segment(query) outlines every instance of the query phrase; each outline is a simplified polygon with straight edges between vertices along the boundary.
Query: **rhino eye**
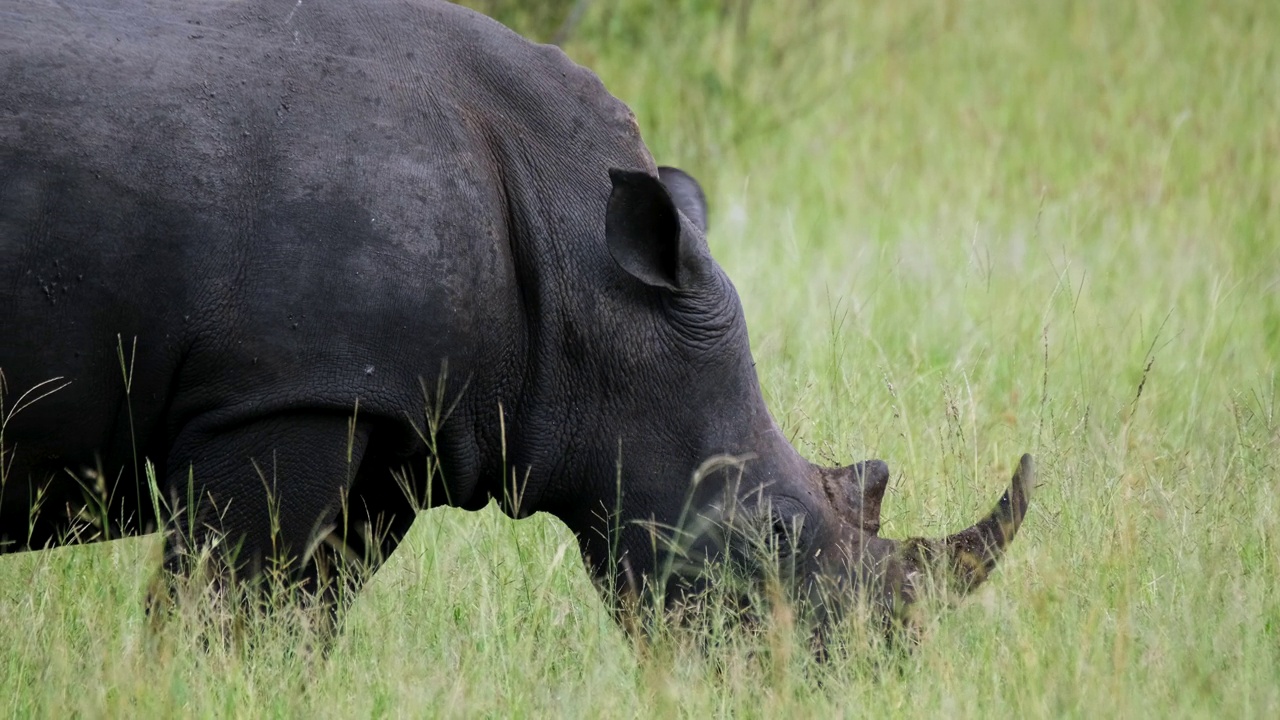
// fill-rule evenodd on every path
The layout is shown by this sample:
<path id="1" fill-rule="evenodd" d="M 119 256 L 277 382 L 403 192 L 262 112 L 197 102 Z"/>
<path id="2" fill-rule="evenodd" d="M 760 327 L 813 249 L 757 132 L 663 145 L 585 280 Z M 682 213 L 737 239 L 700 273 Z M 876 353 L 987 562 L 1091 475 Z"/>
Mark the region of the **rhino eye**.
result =
<path id="1" fill-rule="evenodd" d="M 808 533 L 804 523 L 805 517 L 800 513 L 780 511 L 776 509 L 771 512 L 771 521 L 769 545 L 769 550 L 777 555 L 781 559 L 792 558 L 802 554 L 807 545 L 807 537 Z"/>
<path id="2" fill-rule="evenodd" d="M 771 550 L 775 551 L 780 558 L 791 557 L 795 555 L 795 537 L 798 533 L 790 518 L 783 517 L 775 514 L 772 520 L 771 537 Z"/>

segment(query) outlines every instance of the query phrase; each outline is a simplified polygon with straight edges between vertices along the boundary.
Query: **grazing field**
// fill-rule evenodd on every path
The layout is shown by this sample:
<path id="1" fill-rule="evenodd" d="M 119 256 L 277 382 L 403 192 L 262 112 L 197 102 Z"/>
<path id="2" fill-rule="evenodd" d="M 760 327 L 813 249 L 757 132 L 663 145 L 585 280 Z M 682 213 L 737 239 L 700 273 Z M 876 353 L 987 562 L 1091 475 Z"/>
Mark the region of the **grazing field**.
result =
<path id="1" fill-rule="evenodd" d="M 712 206 L 710 245 L 742 294 L 768 405 L 806 457 L 831 463 L 881 457 L 893 468 L 884 535 L 937 535 L 972 523 L 997 495 L 1023 450 L 1037 455 L 1041 485 L 1022 533 L 991 580 L 958 607 L 928 614 L 920 647 L 906 653 L 857 642 L 857 623 L 847 628 L 848 649 L 825 664 L 814 663 L 784 612 L 762 633 L 715 639 L 710 653 L 679 632 L 639 647 L 617 628 L 590 585 L 570 534 L 549 517 L 512 522 L 492 508 L 478 513 L 431 510 L 359 600 L 328 658 L 317 655 L 308 636 L 257 628 L 252 648 L 205 647 L 191 623 L 174 622 L 152 631 L 141 608 L 160 555 L 155 538 L 0 558 L 0 716 L 399 716 L 1090 717 L 1280 717 L 1280 57 L 1280 3 L 1191 3 L 712 0 L 592 2 L 570 27 L 555 15 L 474 1 L 544 40 L 564 27 L 564 49 L 633 107 L 654 155 L 701 178 Z"/>

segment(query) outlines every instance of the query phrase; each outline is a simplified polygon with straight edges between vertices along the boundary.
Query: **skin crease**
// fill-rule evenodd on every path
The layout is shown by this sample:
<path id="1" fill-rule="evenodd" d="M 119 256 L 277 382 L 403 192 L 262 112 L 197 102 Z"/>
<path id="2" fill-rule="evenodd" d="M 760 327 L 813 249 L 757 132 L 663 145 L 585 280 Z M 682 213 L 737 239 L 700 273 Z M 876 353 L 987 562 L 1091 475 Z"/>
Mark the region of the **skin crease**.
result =
<path id="1" fill-rule="evenodd" d="M 0 360 L 10 418 L 4 433 L 6 488 L 0 499 L 0 554 L 167 529 L 165 568 L 181 575 L 192 552 L 221 536 L 220 558 L 243 579 L 278 558 L 311 590 L 342 559 L 355 561 L 348 583 L 356 588 L 398 544 L 420 507 L 445 504 L 476 510 L 494 499 L 513 517 L 550 512 L 575 532 L 589 571 L 611 599 L 657 593 L 673 600 L 695 585 L 659 572 L 670 560 L 652 532 L 694 518 L 720 528 L 688 539 L 690 557 L 710 561 L 742 554 L 729 518 L 762 518 L 792 559 L 802 589 L 827 579 L 844 592 L 869 589 L 887 608 L 914 599 L 914 577 L 934 566 L 949 568 L 967 590 L 985 577 L 1025 514 L 1032 473 L 1028 457 L 1000 506 L 974 528 L 940 541 L 879 539 L 879 505 L 889 473 L 879 461 L 833 469 L 812 466 L 788 444 L 762 401 L 738 293 L 706 248 L 706 198 L 691 176 L 655 165 L 627 108 L 556 48 L 531 44 L 491 20 L 444 2 L 203 2 L 196 6 L 152 0 L 50 5 L 0 0 L 0 327 Z M 163 509 L 157 515 L 140 459 L 154 461 Z M 712 458 L 736 459 L 691 485 L 695 472 Z"/>

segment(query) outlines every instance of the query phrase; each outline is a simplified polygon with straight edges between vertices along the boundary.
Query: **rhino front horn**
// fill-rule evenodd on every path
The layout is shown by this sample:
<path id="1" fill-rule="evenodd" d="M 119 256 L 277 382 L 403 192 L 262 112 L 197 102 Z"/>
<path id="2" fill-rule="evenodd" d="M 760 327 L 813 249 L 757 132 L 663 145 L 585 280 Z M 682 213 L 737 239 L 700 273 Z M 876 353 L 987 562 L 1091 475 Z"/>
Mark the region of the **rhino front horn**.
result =
<path id="1" fill-rule="evenodd" d="M 1008 488 L 995 507 L 986 517 L 967 529 L 939 540 L 916 538 L 905 541 L 903 549 L 907 563 L 920 570 L 930 569 L 944 572 L 955 588 L 962 592 L 971 591 L 985 580 L 1017 532 L 1025 516 L 1035 483 L 1034 466 L 1032 455 L 1024 454 Z"/>

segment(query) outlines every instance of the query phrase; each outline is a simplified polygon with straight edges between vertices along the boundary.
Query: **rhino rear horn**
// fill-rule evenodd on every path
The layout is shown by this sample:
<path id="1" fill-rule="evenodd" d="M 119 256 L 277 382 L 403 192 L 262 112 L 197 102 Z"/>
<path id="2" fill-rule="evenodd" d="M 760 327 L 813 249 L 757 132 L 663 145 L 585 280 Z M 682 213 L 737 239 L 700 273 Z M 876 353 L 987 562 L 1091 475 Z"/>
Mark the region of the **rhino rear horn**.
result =
<path id="1" fill-rule="evenodd" d="M 818 479 L 837 513 L 843 521 L 870 535 L 878 535 L 881 527 L 881 508 L 890 473 L 886 462 L 874 459 L 834 468 L 815 466 Z"/>
<path id="2" fill-rule="evenodd" d="M 881 524 L 881 506 L 890 475 L 887 464 L 880 460 L 868 460 L 851 465 L 846 468 L 854 492 L 860 499 L 858 519 L 864 530 L 874 535 L 878 534 Z"/>
<path id="3" fill-rule="evenodd" d="M 906 541 L 905 548 L 908 562 L 922 571 L 925 567 L 949 571 L 949 578 L 961 592 L 971 591 L 986 579 L 1015 536 L 1025 516 L 1035 483 L 1034 463 L 1031 455 L 1024 453 L 1008 488 L 995 507 L 986 517 L 967 529 L 939 540 L 917 538 Z"/>

